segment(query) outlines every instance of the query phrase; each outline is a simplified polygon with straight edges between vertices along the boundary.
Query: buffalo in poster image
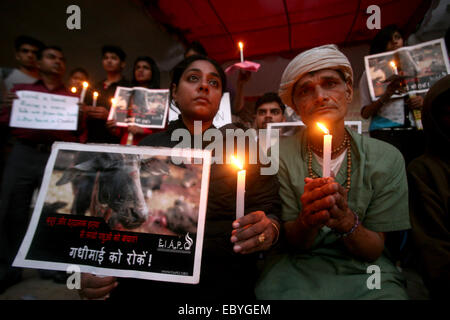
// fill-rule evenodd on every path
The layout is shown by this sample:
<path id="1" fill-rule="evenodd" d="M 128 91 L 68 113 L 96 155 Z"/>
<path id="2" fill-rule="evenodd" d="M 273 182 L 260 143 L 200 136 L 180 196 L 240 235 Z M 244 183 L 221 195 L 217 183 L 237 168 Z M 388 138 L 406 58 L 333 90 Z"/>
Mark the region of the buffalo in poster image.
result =
<path id="1" fill-rule="evenodd" d="M 59 150 L 45 201 L 44 210 L 76 215 L 102 217 L 111 229 L 147 233 L 173 235 L 182 235 L 188 232 L 196 234 L 200 193 L 201 165 L 174 165 L 169 156 L 154 156 L 134 154 Z"/>

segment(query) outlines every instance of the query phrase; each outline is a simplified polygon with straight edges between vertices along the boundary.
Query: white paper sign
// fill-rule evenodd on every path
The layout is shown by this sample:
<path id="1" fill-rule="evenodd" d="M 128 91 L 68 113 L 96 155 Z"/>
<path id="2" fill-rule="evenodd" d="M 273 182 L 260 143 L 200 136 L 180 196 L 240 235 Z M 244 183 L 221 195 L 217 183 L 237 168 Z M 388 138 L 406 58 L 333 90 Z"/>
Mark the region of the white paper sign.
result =
<path id="1" fill-rule="evenodd" d="M 213 125 L 218 128 L 223 126 L 232 122 L 231 113 L 231 109 L 230 96 L 228 92 L 225 92 L 222 97 L 220 104 L 219 109 L 213 121 Z M 180 113 L 179 109 L 172 103 L 169 110 L 169 121 L 173 121 L 177 119 Z"/>
<path id="2" fill-rule="evenodd" d="M 20 99 L 16 99 L 13 104 L 10 121 L 10 126 L 14 127 L 34 129 L 67 130 L 76 130 L 78 121 L 78 98 L 62 95 L 51 94 L 33 91 L 22 90 L 15 92 Z"/>

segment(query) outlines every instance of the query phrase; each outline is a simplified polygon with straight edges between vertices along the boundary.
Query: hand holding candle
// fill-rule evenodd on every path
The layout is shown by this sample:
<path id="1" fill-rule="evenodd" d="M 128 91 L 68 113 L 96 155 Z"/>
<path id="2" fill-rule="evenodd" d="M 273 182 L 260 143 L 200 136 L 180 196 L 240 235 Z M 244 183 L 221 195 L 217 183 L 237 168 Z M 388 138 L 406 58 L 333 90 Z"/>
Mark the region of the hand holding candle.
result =
<path id="1" fill-rule="evenodd" d="M 244 206 L 245 186 L 246 170 L 243 170 L 243 165 L 236 157 L 232 156 L 232 160 L 235 165 L 240 169 L 237 173 L 237 184 L 236 205 L 236 219 L 238 219 L 244 216 Z"/>
<path id="2" fill-rule="evenodd" d="M 111 107 L 110 112 L 108 116 L 108 119 L 106 120 L 113 120 L 114 118 L 115 111 L 116 101 L 113 97 L 111 100 Z"/>
<path id="3" fill-rule="evenodd" d="M 330 172 L 331 172 L 330 168 L 331 160 L 331 152 L 332 136 L 329 132 L 329 131 L 323 124 L 319 123 L 317 123 L 320 129 L 324 131 L 325 135 L 324 134 L 323 153 L 323 172 L 322 177 L 330 177 Z"/>
<path id="4" fill-rule="evenodd" d="M 93 106 L 95 107 L 97 103 L 98 95 L 99 95 L 97 91 L 94 91 L 93 94 Z"/>
<path id="5" fill-rule="evenodd" d="M 83 88 L 81 92 L 80 99 L 80 103 L 82 104 L 84 103 L 84 99 L 85 97 L 86 91 L 89 85 L 88 82 L 84 81 L 82 85 L 83 85 Z"/>
<path id="6" fill-rule="evenodd" d="M 391 60 L 393 61 L 390 61 L 390 65 L 395 75 L 398 75 L 398 72 L 397 67 L 395 61 Z"/>

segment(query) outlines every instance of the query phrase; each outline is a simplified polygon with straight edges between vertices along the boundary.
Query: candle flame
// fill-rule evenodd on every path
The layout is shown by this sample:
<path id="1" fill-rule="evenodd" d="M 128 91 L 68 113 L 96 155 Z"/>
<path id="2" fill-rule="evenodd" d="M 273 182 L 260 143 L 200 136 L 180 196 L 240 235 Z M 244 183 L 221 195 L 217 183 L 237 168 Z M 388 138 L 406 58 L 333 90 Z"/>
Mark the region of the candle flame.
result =
<path id="1" fill-rule="evenodd" d="M 77 88 L 76 87 L 72 87 L 71 90 L 72 93 L 76 93 L 77 92 Z"/>
<path id="2" fill-rule="evenodd" d="M 94 97 L 98 97 L 99 93 L 98 95 L 98 92 L 94 91 L 93 94 Z"/>
<path id="3" fill-rule="evenodd" d="M 89 86 L 88 82 L 84 81 L 82 85 L 83 85 L 84 88 L 87 88 Z"/>
<path id="4" fill-rule="evenodd" d="M 396 67 L 396 65 L 394 61 L 391 61 L 390 63 L 391 67 L 395 69 Z"/>
<path id="5" fill-rule="evenodd" d="M 243 166 L 242 162 L 238 160 L 235 156 L 231 156 L 233 164 L 241 170 L 243 170 Z"/>
<path id="6" fill-rule="evenodd" d="M 243 46 L 243 42 L 239 41 L 238 45 L 241 50 L 242 50 L 244 45 Z"/>
<path id="7" fill-rule="evenodd" d="M 318 122 L 317 125 L 324 133 L 328 135 L 329 134 L 329 130 L 321 123 Z"/>
<path id="8" fill-rule="evenodd" d="M 112 105 L 115 105 L 116 101 L 113 97 L 111 100 Z"/>

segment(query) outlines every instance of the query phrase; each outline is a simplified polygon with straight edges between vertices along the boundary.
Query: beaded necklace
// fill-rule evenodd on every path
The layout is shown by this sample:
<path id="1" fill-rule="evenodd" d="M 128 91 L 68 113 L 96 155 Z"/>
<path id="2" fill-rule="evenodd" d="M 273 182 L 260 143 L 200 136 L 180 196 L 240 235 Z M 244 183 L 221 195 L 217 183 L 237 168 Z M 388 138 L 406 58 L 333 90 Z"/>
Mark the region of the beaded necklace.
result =
<path id="1" fill-rule="evenodd" d="M 346 184 L 345 182 L 347 193 L 350 189 L 351 183 L 351 167 L 352 163 L 351 156 L 351 148 L 350 139 L 346 133 L 343 144 L 342 144 L 337 148 L 333 151 L 333 153 L 337 152 L 341 150 L 345 147 L 347 148 L 347 175 Z M 309 142 L 308 142 L 307 146 L 308 152 L 308 176 L 311 178 L 318 178 L 318 176 L 313 172 L 312 167 L 312 150 L 314 150 Z"/>
<path id="2" fill-rule="evenodd" d="M 347 142 L 349 141 L 349 137 L 346 132 L 344 139 L 340 146 L 332 150 L 332 154 L 335 154 L 339 152 L 345 147 L 347 146 Z M 311 150 L 320 155 L 324 152 L 323 151 L 322 148 L 317 148 L 309 143 L 308 144 L 309 148 L 313 149 Z"/>

